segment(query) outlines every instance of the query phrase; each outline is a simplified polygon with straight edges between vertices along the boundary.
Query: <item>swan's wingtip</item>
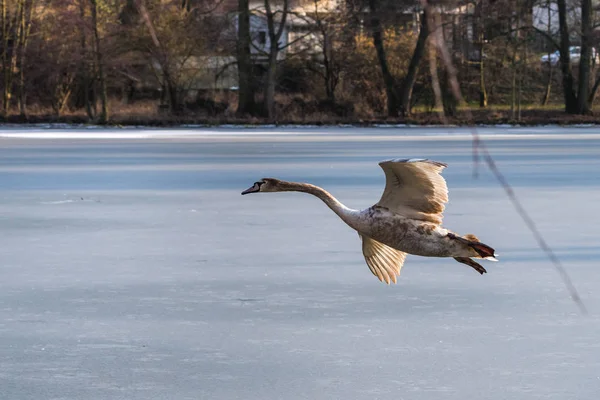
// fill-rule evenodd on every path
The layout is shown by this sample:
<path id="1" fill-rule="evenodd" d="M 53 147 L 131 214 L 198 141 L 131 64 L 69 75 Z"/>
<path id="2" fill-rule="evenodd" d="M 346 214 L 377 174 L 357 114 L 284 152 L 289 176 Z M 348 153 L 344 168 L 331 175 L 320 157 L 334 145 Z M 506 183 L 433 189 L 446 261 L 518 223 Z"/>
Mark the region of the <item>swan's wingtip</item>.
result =
<path id="1" fill-rule="evenodd" d="M 380 165 L 388 163 L 414 163 L 423 162 L 435 165 L 442 168 L 446 168 L 448 165 L 444 163 L 432 160 L 425 158 L 410 158 L 408 159 L 396 158 L 394 159 L 390 159 L 379 162 L 379 166 Z"/>

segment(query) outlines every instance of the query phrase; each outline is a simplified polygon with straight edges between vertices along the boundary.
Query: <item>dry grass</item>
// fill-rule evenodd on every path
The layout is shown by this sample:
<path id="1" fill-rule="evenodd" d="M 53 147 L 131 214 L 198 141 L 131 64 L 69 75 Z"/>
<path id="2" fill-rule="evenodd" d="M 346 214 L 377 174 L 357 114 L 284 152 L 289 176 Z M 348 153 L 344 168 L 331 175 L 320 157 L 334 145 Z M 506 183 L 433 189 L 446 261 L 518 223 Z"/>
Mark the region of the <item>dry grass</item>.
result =
<path id="1" fill-rule="evenodd" d="M 140 101 L 129 105 L 113 99 L 110 104 L 110 125 L 119 125 L 174 126 L 184 124 L 204 124 L 208 125 L 231 124 L 246 124 L 255 125 L 268 123 L 285 124 L 333 125 L 340 124 L 368 125 L 375 124 L 397 124 L 438 125 L 442 123 L 436 110 L 427 110 L 423 107 L 415 107 L 413 115 L 407 118 L 389 118 L 384 115 L 376 114 L 370 109 L 365 109 L 360 101 L 356 103 L 340 100 L 341 105 L 332 108 L 330 104 L 301 96 L 277 95 L 277 118 L 273 120 L 257 117 L 240 118 L 235 116 L 235 107 L 226 105 L 236 104 L 230 97 L 217 100 L 221 104 L 226 104 L 223 112 L 210 112 L 205 109 L 186 109 L 178 115 L 172 115 L 165 111 L 159 111 L 157 100 Z M 472 121 L 465 109 L 459 108 L 457 116 L 448 119 L 448 123 L 456 125 L 487 124 L 508 124 L 535 125 L 556 124 L 560 125 L 577 124 L 600 124 L 600 113 L 582 116 L 565 114 L 562 105 L 554 104 L 544 107 L 530 104 L 521 106 L 521 119 L 514 118 L 509 105 L 496 105 L 483 109 L 471 104 Z M 28 109 L 28 115 L 26 119 L 19 116 L 15 109 L 4 122 L 19 123 L 62 123 L 93 124 L 97 121 L 90 121 L 83 109 L 66 110 L 58 117 L 51 108 L 32 105 Z"/>
<path id="2" fill-rule="evenodd" d="M 146 100 L 148 101 L 139 101 L 132 104 L 126 104 L 122 102 L 117 102 L 115 101 L 111 102 L 110 107 L 112 117 L 117 119 L 126 118 L 157 118 L 159 115 L 156 101 Z"/>

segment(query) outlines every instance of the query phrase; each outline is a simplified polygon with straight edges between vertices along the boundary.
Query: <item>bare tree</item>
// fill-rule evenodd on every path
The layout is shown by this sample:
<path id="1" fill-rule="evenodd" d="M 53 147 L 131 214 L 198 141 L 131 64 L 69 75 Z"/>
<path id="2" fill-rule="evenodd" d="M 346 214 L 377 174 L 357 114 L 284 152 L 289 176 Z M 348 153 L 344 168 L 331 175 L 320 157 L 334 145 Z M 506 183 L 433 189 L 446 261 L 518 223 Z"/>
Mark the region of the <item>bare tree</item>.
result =
<path id="1" fill-rule="evenodd" d="M 405 75 L 400 82 L 392 73 L 389 67 L 388 56 L 385 48 L 384 31 L 384 24 L 381 18 L 386 12 L 396 13 L 400 10 L 412 10 L 417 4 L 417 2 L 402 3 L 399 5 L 393 2 L 389 3 L 382 0 L 368 0 L 370 27 L 372 37 L 385 87 L 387 100 L 387 112 L 388 116 L 393 117 L 400 115 L 407 116 L 411 111 L 411 101 L 412 91 L 415 84 L 419 66 L 425 54 L 425 48 L 429 34 L 429 29 L 426 22 L 428 17 L 427 11 L 423 10 L 419 15 L 420 20 L 419 33 L 416 45 L 410 59 L 410 63 Z"/>
<path id="2" fill-rule="evenodd" d="M 88 58 L 88 49 L 86 29 L 85 30 L 86 12 L 88 1 L 86 0 L 79 0 L 79 15 L 80 19 L 79 24 L 80 45 L 81 51 L 79 73 L 82 85 L 84 106 L 86 110 L 86 113 L 89 119 L 94 119 L 96 116 L 96 102 L 91 100 L 96 100 L 91 95 L 91 81 L 90 72 L 91 64 Z"/>
<path id="3" fill-rule="evenodd" d="M 153 47 L 147 47 L 150 53 L 159 64 L 161 71 L 163 80 L 163 84 L 166 91 L 169 106 L 171 113 L 175 113 L 179 111 L 179 100 L 177 94 L 177 88 L 171 73 L 171 66 L 169 54 L 159 39 L 153 23 L 146 7 L 142 0 L 136 0 L 136 5 L 151 36 Z"/>
<path id="4" fill-rule="evenodd" d="M 238 15 L 237 38 L 237 58 L 238 80 L 238 106 L 237 111 L 238 115 L 255 114 L 255 105 L 254 86 L 252 80 L 251 38 L 250 29 L 250 19 L 249 0 L 238 0 Z"/>
<path id="5" fill-rule="evenodd" d="M 488 104 L 488 97 L 485 82 L 485 63 L 484 65 L 485 55 L 484 51 L 485 49 L 485 24 L 486 2 L 482 0 L 480 3 L 478 20 L 479 24 L 479 29 L 477 41 L 479 46 L 479 90 L 480 94 L 479 103 L 480 108 L 485 108 Z"/>
<path id="6" fill-rule="evenodd" d="M 549 101 L 551 93 L 552 82 L 554 67 L 553 63 L 551 59 L 552 47 L 549 46 L 547 55 L 548 59 L 547 66 L 548 64 L 548 74 L 546 84 L 546 90 L 544 91 L 544 95 L 541 102 L 542 106 L 546 106 Z M 551 0 L 546 0 L 547 14 L 547 36 L 552 38 L 552 5 Z"/>
<path id="7" fill-rule="evenodd" d="M 16 50 L 14 44 L 15 36 L 16 14 L 14 4 L 8 4 L 7 0 L 0 0 L 2 44 L 2 58 L 3 80 L 3 113 L 4 117 L 8 117 L 12 95 L 13 79 L 13 72 L 15 68 L 16 60 Z"/>
<path id="8" fill-rule="evenodd" d="M 379 15 L 380 11 L 379 7 L 380 3 L 379 0 L 368 0 L 368 4 L 370 15 L 370 26 L 374 47 L 375 47 L 379 64 L 385 87 L 387 100 L 387 114 L 392 117 L 397 116 L 400 110 L 400 102 L 397 82 L 395 78 L 392 74 L 389 68 L 386 50 L 384 46 L 383 29 L 383 25 Z"/>
<path id="9" fill-rule="evenodd" d="M 26 50 L 30 35 L 32 15 L 34 6 L 33 0 L 15 0 L 11 2 L 4 0 L 0 0 L 1 17 L 2 43 L 3 93 L 3 115 L 7 117 L 11 105 L 11 101 L 13 97 L 13 90 L 16 89 L 16 97 L 20 115 L 25 117 L 26 111 L 25 75 L 26 63 Z"/>
<path id="10" fill-rule="evenodd" d="M 1 24 L 2 42 L 2 56 L 3 82 L 4 86 L 3 91 L 3 114 L 5 118 L 8 116 L 9 100 L 10 93 L 9 84 L 10 73 L 8 48 L 9 38 L 8 34 L 10 27 L 10 22 L 8 19 L 7 7 L 6 0 L 0 0 Z"/>
<path id="11" fill-rule="evenodd" d="M 427 8 L 424 8 L 420 18 L 421 23 L 416 45 L 415 49 L 413 52 L 409 66 L 400 89 L 400 111 L 403 116 L 405 116 L 411 113 L 412 95 L 413 88 L 417 77 L 419 66 L 425 54 L 425 48 L 427 43 L 427 39 L 429 35 L 429 25 L 427 22 L 429 17 Z"/>
<path id="12" fill-rule="evenodd" d="M 158 63 L 162 84 L 166 94 L 169 110 L 173 114 L 178 114 L 181 110 L 181 104 L 178 89 L 177 75 L 176 73 L 177 65 L 181 66 L 185 61 L 175 59 L 189 55 L 189 48 L 186 50 L 175 45 L 186 41 L 182 38 L 175 34 L 173 30 L 181 26 L 174 25 L 177 21 L 181 25 L 183 23 L 177 17 L 165 24 L 167 32 L 162 32 L 163 34 L 161 39 L 150 14 L 143 0 L 136 0 L 136 6 L 151 37 L 151 44 L 146 45 L 146 49 L 150 55 L 152 59 Z M 171 16 L 166 8 L 161 8 L 157 13 L 156 18 L 166 18 Z M 165 45 L 162 38 L 169 42 L 173 46 Z M 182 10 L 178 5 L 177 9 Z M 165 7 L 169 5 L 165 3 Z"/>
<path id="13" fill-rule="evenodd" d="M 283 0 L 282 8 L 274 11 L 271 6 L 271 0 L 264 0 L 265 13 L 267 22 L 269 42 L 269 47 L 267 63 L 266 81 L 264 87 L 264 101 L 265 113 L 269 119 L 273 119 L 275 115 L 275 98 L 274 100 L 277 73 L 277 65 L 279 52 L 284 47 L 280 42 L 285 29 L 289 11 L 289 0 Z"/>
<path id="14" fill-rule="evenodd" d="M 570 37 L 570 31 L 568 21 L 568 10 L 566 0 L 557 0 L 557 4 L 559 16 L 559 33 L 560 39 L 559 43 L 560 61 L 565 107 L 565 111 L 570 114 L 584 114 L 590 112 L 589 101 L 589 85 L 591 62 L 591 51 L 592 19 L 594 11 L 591 4 L 591 0 L 582 0 L 581 5 L 581 29 L 580 33 L 581 41 L 581 50 L 579 65 L 579 83 L 576 91 L 570 56 L 570 48 L 571 44 Z"/>
<path id="15" fill-rule="evenodd" d="M 326 96 L 327 100 L 332 104 L 336 102 L 335 92 L 340 80 L 341 67 L 339 58 L 335 51 L 336 43 L 339 39 L 339 26 L 342 22 L 341 20 L 344 16 L 343 10 L 338 9 L 333 12 L 321 12 L 319 0 L 313 0 L 313 17 L 319 35 L 321 55 L 322 59 L 321 64 L 322 68 L 318 68 L 317 71 L 322 78 L 324 83 Z"/>
<path id="16" fill-rule="evenodd" d="M 20 116 L 26 117 L 26 96 L 25 85 L 26 51 L 31 29 L 33 6 L 33 0 L 20 0 L 19 5 L 19 22 L 16 45 L 16 65 L 18 73 L 17 92 L 17 96 Z"/>
<path id="17" fill-rule="evenodd" d="M 592 0 L 581 0 L 581 43 L 579 69 L 579 76 L 576 114 L 586 114 L 590 112 L 589 101 L 589 88 L 591 61 L 592 43 L 591 45 L 592 33 L 592 19 L 593 15 Z"/>
<path id="18" fill-rule="evenodd" d="M 104 65 L 103 55 L 100 38 L 98 30 L 97 5 L 97 0 L 90 0 L 91 10 L 92 28 L 94 39 L 94 51 L 98 72 L 98 79 L 100 87 L 101 110 L 99 118 L 100 123 L 108 123 L 108 110 L 107 87 Z"/>

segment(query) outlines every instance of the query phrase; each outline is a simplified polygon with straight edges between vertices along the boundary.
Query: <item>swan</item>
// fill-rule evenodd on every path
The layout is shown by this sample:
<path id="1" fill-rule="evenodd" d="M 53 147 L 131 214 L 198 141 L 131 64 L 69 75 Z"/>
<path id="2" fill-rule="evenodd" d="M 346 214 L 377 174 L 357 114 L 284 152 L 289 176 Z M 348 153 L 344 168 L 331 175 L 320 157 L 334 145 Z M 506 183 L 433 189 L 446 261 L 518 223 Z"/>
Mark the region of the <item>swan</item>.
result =
<path id="1" fill-rule="evenodd" d="M 362 241 L 362 250 L 366 263 L 370 270 L 382 283 L 396 283 L 407 254 L 431 257 L 452 257 L 457 261 L 471 267 L 481 274 L 487 273 L 486 269 L 471 258 L 497 261 L 494 249 L 480 241 L 475 235 L 469 234 L 462 236 L 442 227 L 442 214 L 448 199 L 447 183 L 441 174 L 446 164 L 426 159 L 391 159 L 379 163 L 385 174 L 386 182 L 384 191 L 378 203 L 364 210 L 355 210 L 345 206 L 323 188 L 307 183 L 290 182 L 272 178 L 264 178 L 240 194 L 296 191 L 310 194 L 319 198 L 350 227 L 357 231 Z"/>

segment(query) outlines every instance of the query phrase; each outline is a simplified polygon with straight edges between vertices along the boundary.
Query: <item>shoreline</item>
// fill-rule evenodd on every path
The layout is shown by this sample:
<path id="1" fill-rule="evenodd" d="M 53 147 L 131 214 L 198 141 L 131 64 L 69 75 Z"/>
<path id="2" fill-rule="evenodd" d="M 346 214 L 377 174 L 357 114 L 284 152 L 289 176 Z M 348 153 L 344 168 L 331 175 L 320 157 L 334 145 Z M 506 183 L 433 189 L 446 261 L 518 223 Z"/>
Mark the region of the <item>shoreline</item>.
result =
<path id="1" fill-rule="evenodd" d="M 192 114 L 174 115 L 142 115 L 114 113 L 107 124 L 100 124 L 80 115 L 67 115 L 59 117 L 46 114 L 32 115 L 25 118 L 15 114 L 0 120 L 0 127 L 34 127 L 42 125 L 59 128 L 77 126 L 83 128 L 97 127 L 110 128 L 183 128 L 192 127 L 215 128 L 250 128 L 254 127 L 261 128 L 272 127 L 283 128 L 288 126 L 301 127 L 349 127 L 353 128 L 404 127 L 458 127 L 462 128 L 495 126 L 520 127 L 555 126 L 565 127 L 574 126 L 600 126 L 600 115 L 571 115 L 559 110 L 527 109 L 521 111 L 521 118 L 517 120 L 512 118 L 509 110 L 489 109 L 471 109 L 471 117 L 464 111 L 459 111 L 455 117 L 446 117 L 446 123 L 440 119 L 439 114 L 431 112 L 418 112 L 406 118 L 388 118 L 384 117 L 367 119 L 355 117 L 341 117 L 330 115 L 318 117 L 309 115 L 299 118 L 292 118 L 270 121 L 263 118 L 244 118 L 220 115 L 213 117 Z"/>
<path id="2" fill-rule="evenodd" d="M 360 127 L 348 125 L 327 126 L 289 125 L 284 126 L 268 125 L 237 125 L 217 126 L 185 125 L 170 127 L 135 126 L 117 127 L 102 125 L 32 124 L 26 125 L 0 126 L 0 141 L 17 140 L 147 140 L 169 140 L 252 141 L 275 137 L 279 141 L 311 141 L 334 142 L 338 141 L 353 142 L 364 142 L 381 140 L 390 141 L 439 141 L 472 140 L 474 133 L 486 140 L 503 140 L 507 139 L 592 140 L 600 139 L 600 125 L 579 125 L 561 126 L 555 125 L 521 126 L 493 125 L 470 127 L 448 126 L 444 129 L 439 126 L 382 125 L 366 127 Z"/>

